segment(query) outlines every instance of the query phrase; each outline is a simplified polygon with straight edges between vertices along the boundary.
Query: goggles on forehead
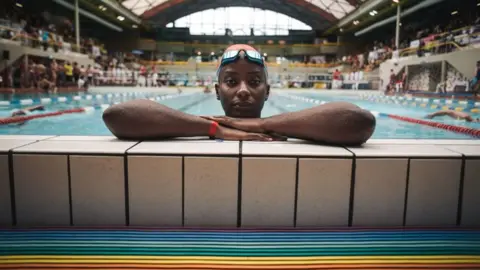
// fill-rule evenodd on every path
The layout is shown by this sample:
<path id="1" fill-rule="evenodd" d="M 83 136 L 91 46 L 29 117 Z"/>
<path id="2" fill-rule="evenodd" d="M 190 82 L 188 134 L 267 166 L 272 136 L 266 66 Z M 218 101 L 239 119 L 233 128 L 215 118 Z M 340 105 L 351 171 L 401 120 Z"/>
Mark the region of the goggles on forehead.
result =
<path id="1" fill-rule="evenodd" d="M 240 56 L 241 51 L 245 52 L 245 58 L 249 61 L 260 65 L 265 68 L 264 69 L 267 76 L 268 75 L 266 66 L 263 59 L 261 55 L 258 51 L 250 50 L 246 50 L 240 49 L 242 50 L 234 50 L 225 52 L 222 57 L 221 62 L 217 71 L 217 78 L 219 74 L 222 67 L 226 65 L 236 61 Z"/>

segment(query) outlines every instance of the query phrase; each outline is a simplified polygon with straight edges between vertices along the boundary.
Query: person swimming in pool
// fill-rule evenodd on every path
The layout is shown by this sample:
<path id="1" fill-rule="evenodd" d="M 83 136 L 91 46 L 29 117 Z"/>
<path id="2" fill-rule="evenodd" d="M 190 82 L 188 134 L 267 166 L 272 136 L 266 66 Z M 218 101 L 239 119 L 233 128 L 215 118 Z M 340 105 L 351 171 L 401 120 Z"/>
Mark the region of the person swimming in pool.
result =
<path id="1" fill-rule="evenodd" d="M 11 112 L 11 117 L 18 117 L 30 115 L 32 112 L 37 111 L 44 111 L 45 109 L 43 105 L 37 105 L 35 106 L 28 107 L 21 109 L 16 109 Z M 26 121 L 22 121 L 24 122 L 18 122 L 15 124 L 19 125 L 22 125 L 26 123 Z"/>
<path id="2" fill-rule="evenodd" d="M 262 109 L 270 94 L 270 87 L 267 83 L 267 68 L 260 53 L 249 45 L 237 44 L 229 47 L 223 55 L 217 72 L 218 82 L 215 86 L 216 96 L 225 111 L 225 116 L 208 116 L 202 117 L 185 113 L 150 100 L 135 100 L 111 106 L 103 113 L 103 119 L 106 125 L 113 134 L 120 139 L 133 139 L 137 140 L 158 139 L 177 137 L 207 136 L 226 140 L 241 140 L 272 141 L 278 138 L 275 134 L 286 137 L 302 139 L 316 142 L 339 145 L 361 145 L 371 137 L 375 129 L 376 119 L 371 113 L 353 104 L 345 102 L 332 102 L 300 111 L 289 112 L 265 118 L 261 118 Z"/>
<path id="3" fill-rule="evenodd" d="M 474 118 L 470 115 L 468 113 L 451 110 L 441 110 L 443 111 L 438 111 L 434 113 L 427 115 L 426 118 L 431 119 L 432 119 L 439 116 L 448 116 L 455 119 L 460 120 L 464 120 L 467 122 L 480 122 L 480 118 Z"/>
<path id="4" fill-rule="evenodd" d="M 34 106 L 28 107 L 21 109 L 16 109 L 12 111 L 11 116 L 12 117 L 21 116 L 25 116 L 30 114 L 35 111 L 44 111 L 45 109 L 43 105 L 38 105 Z"/>

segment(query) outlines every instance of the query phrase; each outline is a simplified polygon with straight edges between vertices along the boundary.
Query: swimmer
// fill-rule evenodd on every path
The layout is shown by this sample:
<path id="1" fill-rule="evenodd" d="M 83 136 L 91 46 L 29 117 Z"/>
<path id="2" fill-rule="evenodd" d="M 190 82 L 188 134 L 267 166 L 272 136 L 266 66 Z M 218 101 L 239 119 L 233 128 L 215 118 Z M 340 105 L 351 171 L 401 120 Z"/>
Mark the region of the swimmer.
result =
<path id="1" fill-rule="evenodd" d="M 26 107 L 26 108 L 14 110 L 11 115 L 11 117 L 22 116 L 28 115 L 29 114 L 34 111 L 44 111 L 45 109 L 43 105 L 35 105 L 37 106 Z"/>
<path id="2" fill-rule="evenodd" d="M 227 48 L 220 62 L 217 72 L 218 82 L 215 86 L 216 96 L 225 112 L 225 116 L 202 117 L 185 113 L 156 102 L 144 99 L 130 101 L 109 107 L 103 114 L 103 119 L 106 125 L 113 134 L 120 139 L 148 140 L 178 137 L 189 137 L 204 136 L 218 139 L 242 141 L 246 140 L 263 141 L 271 141 L 280 139 L 275 134 L 280 136 L 336 145 L 360 145 L 366 142 L 373 134 L 377 120 L 370 112 L 350 103 L 344 102 L 332 102 L 306 109 L 293 112 L 289 112 L 265 118 L 261 118 L 262 109 L 270 94 L 270 87 L 267 82 L 268 76 L 267 69 L 261 54 L 249 45 L 237 44 Z"/>
<path id="3" fill-rule="evenodd" d="M 426 118 L 431 119 L 432 119 L 439 116 L 448 116 L 452 118 L 460 120 L 464 120 L 468 122 L 480 122 L 480 118 L 475 118 L 471 117 L 468 113 L 455 111 L 453 110 L 443 110 L 427 115 Z"/>
<path id="4" fill-rule="evenodd" d="M 17 117 L 26 116 L 30 114 L 35 111 L 44 111 L 45 109 L 43 105 L 38 105 L 36 106 L 26 107 L 26 108 L 14 110 L 11 114 L 11 117 Z M 15 123 L 19 125 L 25 124 L 26 121 L 22 122 L 21 122 Z"/>
<path id="5" fill-rule="evenodd" d="M 211 93 L 212 92 L 209 85 L 206 85 L 203 92 L 206 93 Z"/>

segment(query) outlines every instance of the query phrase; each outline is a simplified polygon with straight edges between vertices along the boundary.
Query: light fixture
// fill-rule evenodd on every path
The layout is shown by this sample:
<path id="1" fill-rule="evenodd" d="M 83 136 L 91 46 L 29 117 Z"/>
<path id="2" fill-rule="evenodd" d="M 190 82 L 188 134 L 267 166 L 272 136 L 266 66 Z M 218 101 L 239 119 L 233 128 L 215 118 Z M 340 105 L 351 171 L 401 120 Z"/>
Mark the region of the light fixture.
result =
<path id="1" fill-rule="evenodd" d="M 371 16 L 374 16 L 379 13 L 375 10 L 373 10 L 369 13 Z"/>
<path id="2" fill-rule="evenodd" d="M 450 14 L 453 15 L 454 15 L 458 13 L 458 11 L 454 11 Z"/>
<path id="3" fill-rule="evenodd" d="M 340 28 L 340 32 L 343 32 L 343 28 Z"/>
<path id="4" fill-rule="evenodd" d="M 203 54 L 199 51 L 197 53 L 197 55 L 201 56 L 199 55 Z"/>
<path id="5" fill-rule="evenodd" d="M 134 25 L 136 24 L 132 25 L 132 28 L 136 28 L 134 29 L 138 28 L 138 25 Z"/>
<path id="6" fill-rule="evenodd" d="M 393 2 L 398 3 L 399 3 L 399 0 L 392 0 Z"/>
<path id="7" fill-rule="evenodd" d="M 480 2 L 476 4 L 478 5 L 476 6 L 480 6 Z"/>
<path id="8" fill-rule="evenodd" d="M 105 6 L 101 5 L 100 4 L 98 8 L 103 11 L 106 11 L 107 9 Z"/>
<path id="9" fill-rule="evenodd" d="M 117 18 L 119 21 L 123 21 L 125 18 L 122 16 L 117 16 Z"/>
<path id="10" fill-rule="evenodd" d="M 23 5 L 20 3 L 16 3 L 16 6 L 22 8 L 23 8 Z"/>
<path id="11" fill-rule="evenodd" d="M 268 56 L 267 53 L 263 53 L 263 56 L 266 57 Z"/>
<path id="12" fill-rule="evenodd" d="M 212 56 L 216 54 L 212 51 L 211 54 Z"/>
<path id="13" fill-rule="evenodd" d="M 358 25 L 359 23 L 358 19 L 357 21 L 356 19 L 353 23 L 354 25 Z"/>

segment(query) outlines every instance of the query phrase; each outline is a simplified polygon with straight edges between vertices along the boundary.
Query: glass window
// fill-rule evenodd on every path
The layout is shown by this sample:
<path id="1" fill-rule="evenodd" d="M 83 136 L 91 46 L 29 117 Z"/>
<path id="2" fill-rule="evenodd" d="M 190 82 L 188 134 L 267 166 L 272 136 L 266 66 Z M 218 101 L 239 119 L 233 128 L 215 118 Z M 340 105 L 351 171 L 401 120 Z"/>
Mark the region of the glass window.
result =
<path id="1" fill-rule="evenodd" d="M 225 8 L 221 8 L 205 10 L 188 15 L 175 21 L 175 27 L 189 27 L 191 35 L 224 35 L 226 28 L 232 29 L 232 35 L 250 35 L 250 29 L 254 27 L 254 35 L 288 35 L 288 30 L 311 30 L 312 28 L 304 23 L 283 14 L 277 13 L 269 10 L 265 10 L 247 7 L 229 7 Z M 166 27 L 173 27 L 170 22 Z M 244 16 L 238 16 L 238 14 L 249 14 Z"/>
<path id="2" fill-rule="evenodd" d="M 215 16 L 215 11 L 214 9 L 210 9 L 202 12 L 201 13 L 202 20 L 202 24 L 209 25 L 211 25 L 210 26 L 214 24 Z"/>
<path id="3" fill-rule="evenodd" d="M 259 9 L 254 9 L 253 17 L 253 21 L 255 28 L 261 27 L 262 29 L 265 22 L 265 10 Z"/>
<path id="4" fill-rule="evenodd" d="M 189 21 L 190 17 L 188 16 L 181 18 L 175 21 L 175 27 L 183 28 L 184 27 L 188 27 L 189 25 Z"/>
<path id="5" fill-rule="evenodd" d="M 347 14 L 354 10 L 355 7 L 346 0 L 304 0 L 330 13 L 338 19 L 343 18 Z M 123 0 L 122 3 L 125 7 L 133 12 L 138 15 L 142 14 L 146 11 L 156 6 L 160 5 L 169 0 Z M 252 12 L 253 8 L 241 7 L 229 7 L 228 9 L 250 9 L 250 11 L 242 14 L 242 16 L 237 16 L 247 22 L 252 24 L 257 25 L 256 20 L 258 18 L 256 12 Z M 220 9 L 216 9 L 215 12 L 215 16 L 218 15 L 216 11 Z M 256 9 L 255 10 L 263 11 L 264 10 Z M 223 10 L 226 8 L 220 8 Z M 207 12 L 206 10 L 201 12 Z"/>
<path id="6" fill-rule="evenodd" d="M 225 9 L 226 8 L 218 8 L 214 10 L 214 18 L 215 28 L 225 28 L 225 26 L 227 19 L 227 15 Z"/>

